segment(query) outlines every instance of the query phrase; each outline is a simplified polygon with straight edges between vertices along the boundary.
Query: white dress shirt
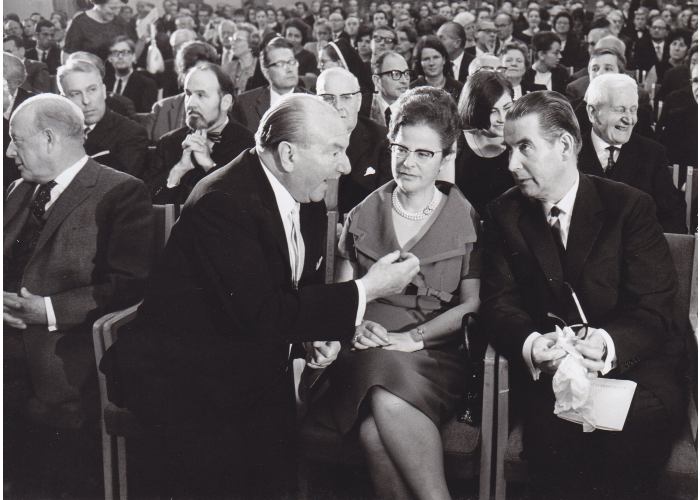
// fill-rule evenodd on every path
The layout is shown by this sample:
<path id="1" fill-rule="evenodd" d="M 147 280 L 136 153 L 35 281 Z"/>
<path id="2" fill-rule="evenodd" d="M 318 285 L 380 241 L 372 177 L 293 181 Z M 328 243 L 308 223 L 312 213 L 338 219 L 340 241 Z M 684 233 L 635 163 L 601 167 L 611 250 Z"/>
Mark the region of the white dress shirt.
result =
<path id="1" fill-rule="evenodd" d="M 552 90 L 552 75 L 551 71 L 543 72 L 535 71 L 534 83 L 537 84 L 546 86 L 547 90 Z"/>
<path id="2" fill-rule="evenodd" d="M 552 207 L 555 205 L 560 209 L 560 214 L 558 217 L 560 225 L 560 236 L 565 249 L 566 248 L 576 196 L 578 190 L 580 177 L 578 175 L 575 182 L 563 197 L 557 203 L 547 202 L 542 203 L 542 207 L 544 215 L 549 225 L 553 223 L 549 214 Z M 532 346 L 535 340 L 542 335 L 538 332 L 532 332 L 527 338 L 523 344 L 522 353 L 523 358 L 531 374 L 533 380 L 538 380 L 541 370 L 535 366 L 532 357 Z M 606 344 L 607 350 L 607 355 L 604 360 L 604 369 L 600 372 L 604 375 L 614 368 L 614 363 L 616 359 L 616 353 L 614 343 L 609 334 L 604 329 L 598 329 Z"/>
<path id="3" fill-rule="evenodd" d="M 299 213 L 299 203 L 293 198 L 289 192 L 271 172 L 261 159 L 260 160 L 265 174 L 272 188 L 283 225 L 290 257 L 290 269 L 295 269 L 294 245 L 291 234 L 292 232 L 292 225 L 290 215 L 295 211 L 298 245 L 302 250 L 304 247 L 303 239 L 298 221 Z M 358 307 L 356 315 L 355 326 L 359 325 L 364 317 L 366 306 L 366 294 L 364 285 L 359 279 L 354 281 L 357 287 L 358 293 Z M 300 256 L 301 264 L 301 269 L 298 274 L 300 277 L 303 270 L 304 256 L 303 252 Z"/>
<path id="4" fill-rule="evenodd" d="M 616 147 L 613 156 L 614 161 L 617 162 L 621 150 L 622 144 L 609 144 L 598 136 L 592 128 L 591 132 L 592 144 L 602 167 L 605 172 L 607 169 L 607 165 L 610 152 L 607 148 L 611 146 Z"/>
<path id="5" fill-rule="evenodd" d="M 459 56 L 452 61 L 452 65 L 454 76 L 454 78 L 458 80 L 459 78 L 459 74 L 462 62 L 464 55 L 464 50 L 462 50 Z"/>
<path id="6" fill-rule="evenodd" d="M 270 108 L 274 106 L 284 95 L 290 94 L 294 92 L 294 88 L 285 94 L 280 94 L 273 90 L 272 86 L 270 86 Z"/>

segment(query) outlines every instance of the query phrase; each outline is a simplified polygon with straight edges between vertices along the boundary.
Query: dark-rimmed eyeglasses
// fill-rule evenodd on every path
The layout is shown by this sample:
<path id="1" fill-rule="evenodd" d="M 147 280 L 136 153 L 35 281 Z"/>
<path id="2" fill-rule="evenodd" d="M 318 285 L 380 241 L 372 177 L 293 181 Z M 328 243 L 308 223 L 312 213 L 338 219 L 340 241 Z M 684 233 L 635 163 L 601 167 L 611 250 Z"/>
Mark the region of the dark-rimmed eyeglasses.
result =
<path id="1" fill-rule="evenodd" d="M 378 76 L 384 76 L 389 75 L 392 80 L 399 81 L 403 77 L 410 79 L 412 75 L 412 71 L 407 69 L 403 71 L 397 70 L 391 70 L 377 73 Z"/>
<path id="2" fill-rule="evenodd" d="M 134 53 L 130 50 L 115 50 L 109 52 L 110 57 L 125 57 L 130 55 Z"/>
<path id="3" fill-rule="evenodd" d="M 338 103 L 343 104 L 348 104 L 353 101 L 353 97 L 361 93 L 361 90 L 359 90 L 351 93 L 337 94 L 319 94 L 319 98 L 320 97 L 327 103 L 335 107 Z"/>
<path id="4" fill-rule="evenodd" d="M 382 42 L 386 44 L 394 44 L 395 42 L 395 38 L 393 37 L 384 37 L 377 35 L 373 35 L 371 39 L 377 43 L 381 43 Z"/>
<path id="5" fill-rule="evenodd" d="M 432 159 L 435 155 L 441 153 L 441 151 L 432 151 L 424 149 L 420 149 L 412 150 L 400 144 L 396 143 L 391 143 L 389 147 L 391 152 L 397 159 L 401 160 L 405 160 L 411 152 L 414 154 L 416 159 L 420 162 L 425 161 Z"/>
<path id="6" fill-rule="evenodd" d="M 268 68 L 274 67 L 283 68 L 285 68 L 284 69 L 298 66 L 298 60 L 294 58 L 286 60 L 284 60 L 266 64 Z"/>

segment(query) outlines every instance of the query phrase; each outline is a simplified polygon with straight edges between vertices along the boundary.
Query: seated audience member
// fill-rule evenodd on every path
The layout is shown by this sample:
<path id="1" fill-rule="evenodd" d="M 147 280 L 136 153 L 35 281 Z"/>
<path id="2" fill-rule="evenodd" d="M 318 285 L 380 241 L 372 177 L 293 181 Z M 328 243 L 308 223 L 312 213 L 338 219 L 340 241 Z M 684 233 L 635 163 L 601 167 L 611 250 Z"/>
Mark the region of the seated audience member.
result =
<path id="1" fill-rule="evenodd" d="M 513 89 L 506 77 L 499 73 L 491 71 L 480 71 L 469 77 L 460 97 L 458 108 L 463 131 L 458 138 L 455 162 L 455 183 L 483 219 L 486 213 L 485 208 L 488 203 L 499 196 L 514 185 L 512 177 L 508 169 L 509 152 L 503 143 L 503 130 L 506 114 L 513 104 Z"/>
<path id="2" fill-rule="evenodd" d="M 476 35 L 476 50 L 475 55 L 478 57 L 487 54 L 496 55 L 497 51 L 497 31 L 494 23 L 491 19 L 487 18 L 477 22 Z"/>
<path id="3" fill-rule="evenodd" d="M 636 82 L 630 76 L 618 74 L 605 74 L 592 80 L 588 90 L 586 108 L 592 128 L 591 133 L 583 133 L 582 146 L 578 159 L 578 166 L 583 173 L 601 176 L 633 186 L 649 194 L 656 203 L 656 211 L 658 219 L 665 232 L 686 233 L 684 201 L 682 195 L 673 185 L 671 175 L 668 169 L 669 162 L 664 147 L 652 140 L 643 137 L 633 132 L 637 117 L 638 98 Z"/>
<path id="4" fill-rule="evenodd" d="M 459 349 L 462 317 L 478 308 L 480 260 L 477 242 L 478 221 L 471 206 L 454 185 L 436 180 L 440 170 L 450 162 L 459 128 L 454 100 L 444 90 L 421 86 L 402 95 L 390 124 L 391 166 L 394 179 L 371 194 L 348 214 L 339 242 L 340 280 L 356 279 L 376 263 L 379 257 L 391 249 L 413 252 L 425 264 L 405 291 L 368 303 L 363 319 L 351 342 L 343 342 L 338 358 L 329 368 L 331 385 L 326 402 L 330 408 L 329 424 L 344 434 L 358 435 L 366 457 L 375 492 L 379 498 L 411 498 L 450 499 L 443 464 L 443 452 L 440 428 L 453 414 L 465 391 L 465 366 Z"/>
<path id="5" fill-rule="evenodd" d="M 302 77 L 310 77 L 314 78 L 318 73 L 316 54 L 310 52 L 304 48 L 308 38 L 308 26 L 298 19 L 292 18 L 285 22 L 283 27 L 282 34 L 287 41 L 293 46 L 294 55 L 298 62 L 298 74 Z"/>
<path id="6" fill-rule="evenodd" d="M 674 67 L 678 67 L 683 65 L 691 45 L 691 32 L 687 30 L 679 29 L 671 32 L 665 39 L 663 56 L 661 61 L 655 64 L 649 71 L 644 82 L 644 87 L 651 95 L 655 95 L 656 86 L 661 84 L 667 71 Z"/>
<path id="7" fill-rule="evenodd" d="M 337 67 L 324 70 L 318 78 L 316 93 L 337 110 L 350 136 L 349 143 L 346 153 L 350 162 L 350 173 L 339 179 L 338 198 L 338 210 L 340 214 L 346 214 L 374 190 L 391 178 L 390 168 L 389 147 L 386 128 L 359 114 L 361 103 L 361 89 L 356 77 L 345 69 Z"/>
<path id="8" fill-rule="evenodd" d="M 679 369 L 683 343 L 671 320 L 673 300 L 677 287 L 676 273 L 661 227 L 656 220 L 654 203 L 647 194 L 623 184 L 577 171 L 577 153 L 582 141 L 572 108 L 562 96 L 545 91 L 528 94 L 515 102 L 506 118 L 505 139 L 512 152 L 509 166 L 518 187 L 491 203 L 484 239 L 480 316 L 495 348 L 509 359 L 512 411 L 523 414 L 525 454 L 534 498 L 609 499 L 659 499 L 654 483 L 658 472 L 666 461 L 684 409 Z M 582 432 L 582 425 L 558 417 L 553 411 L 555 400 L 551 378 L 564 363 L 575 362 L 557 341 L 556 327 L 564 322 L 578 331 L 582 319 L 585 324 L 578 339 L 567 347 L 582 357 L 579 365 L 586 374 L 634 381 L 637 385 L 622 432 Z M 592 81 L 597 88 L 607 79 L 621 79 L 625 76 L 607 75 Z M 578 302 L 586 318 L 581 317 L 574 301 Z M 627 108 L 637 105 L 634 99 Z"/>
<path id="9" fill-rule="evenodd" d="M 417 32 L 410 26 L 404 26 L 402 27 L 397 27 L 396 30 L 397 38 L 396 51 L 404 57 L 409 65 L 412 63 L 415 46 L 418 40 Z"/>
<path id="10" fill-rule="evenodd" d="M 662 81 L 661 85 L 657 94 L 660 101 L 665 101 L 667 96 L 678 89 L 689 89 L 690 76 L 692 68 L 698 65 L 698 47 L 697 43 L 693 43 L 686 55 L 684 63 L 667 70 Z"/>
<path id="11" fill-rule="evenodd" d="M 152 190 L 154 203 L 163 204 L 170 203 L 183 204 L 196 183 L 205 176 L 233 160 L 244 150 L 254 145 L 254 135 L 240 124 L 227 118 L 233 99 L 233 90 L 231 81 L 219 66 L 209 63 L 199 63 L 189 70 L 185 79 L 185 96 L 186 126 L 163 135 L 159 140 L 157 145 L 159 161 L 155 172 L 147 172 L 145 177 Z"/>
<path id="12" fill-rule="evenodd" d="M 149 430 L 159 459 L 147 463 L 165 468 L 162 493 L 190 498 L 286 498 L 296 478 L 294 444 L 296 422 L 292 371 L 286 369 L 292 343 L 318 340 L 313 359 L 322 366 L 338 355 L 324 340 L 350 339 L 362 318 L 367 303 L 405 288 L 418 271 L 418 258 L 404 252 L 402 263 L 398 250 L 386 256 L 360 280 L 323 286 L 324 268 L 317 264 L 323 254 L 326 213 L 323 201 L 328 181 L 348 172 L 346 128 L 336 111 L 316 96 L 293 94 L 281 98 L 263 117 L 256 138 L 256 147 L 200 181 L 192 192 L 149 281 L 145 299 L 133 324 L 123 330 L 101 364 L 111 383 L 123 389 L 126 404 Z"/>
<path id="13" fill-rule="evenodd" d="M 686 101 L 687 105 L 669 107 L 664 119 L 657 126 L 657 138 L 666 149 L 670 164 L 678 164 L 682 168 L 689 166 L 698 167 L 698 107 L 697 103 L 698 93 L 698 65 L 692 67 L 691 78 L 691 87 L 690 92 L 684 89 L 675 91 L 668 96 L 668 100 L 677 101 Z M 677 97 L 676 94 L 684 94 L 689 93 L 693 101 L 689 101 L 687 97 Z"/>
<path id="14" fill-rule="evenodd" d="M 474 57 L 476 55 L 475 24 L 476 18 L 469 12 L 461 12 L 454 17 L 453 21 L 461 25 L 464 29 L 466 37 L 466 42 L 464 46 L 467 53 Z"/>
<path id="15" fill-rule="evenodd" d="M 625 72 L 626 63 L 625 54 L 626 48 L 624 43 L 616 37 L 612 35 L 606 35 L 598 40 L 593 47 L 590 47 L 589 54 L 589 60 L 587 65 L 585 74 L 575 77 L 578 73 L 572 76 L 571 81 L 566 85 L 565 94 L 575 108 L 574 104 L 584 97 L 587 88 L 590 81 L 590 76 L 592 64 L 591 61 L 594 51 L 604 50 L 608 53 L 612 52 L 615 57 L 615 64 L 610 56 L 603 58 L 604 63 L 597 62 L 598 69 L 597 73 L 613 71 L 619 73 Z"/>
<path id="16" fill-rule="evenodd" d="M 110 43 L 118 36 L 126 36 L 135 41 L 137 40 L 135 29 L 127 23 L 118 15 L 121 8 L 120 3 L 126 3 L 126 0 L 91 0 L 93 7 L 75 16 L 72 20 L 66 32 L 63 50 L 67 55 L 77 51 L 84 51 L 92 53 L 104 60 L 108 59 Z"/>
<path id="17" fill-rule="evenodd" d="M 372 31 L 370 46 L 371 46 L 371 65 L 375 64 L 380 56 L 386 52 L 395 50 L 397 41 L 397 37 L 395 31 L 388 26 L 383 25 L 379 27 L 375 26 Z"/>
<path id="18" fill-rule="evenodd" d="M 56 75 L 57 68 L 61 65 L 61 51 L 54 41 L 53 37 L 55 29 L 54 25 L 49 21 L 42 19 L 37 23 L 35 36 L 36 40 L 36 46 L 25 51 L 27 59 L 34 60 L 47 64 L 49 74 L 52 76 Z"/>
<path id="19" fill-rule="evenodd" d="M 102 494 L 99 409 L 91 331 L 94 321 L 104 314 L 136 303 L 140 298 L 152 257 L 152 208 L 144 184 L 130 176 L 105 167 L 90 159 L 83 148 L 84 134 L 83 114 L 75 104 L 60 96 L 45 94 L 26 100 L 14 113 L 10 122 L 11 141 L 7 154 L 19 164 L 22 178 L 12 185 L 4 203 L 4 323 L 3 342 L 4 370 L 5 488 L 5 495 L 15 498 L 97 498 Z"/>
<path id="20" fill-rule="evenodd" d="M 582 55 L 582 47 L 580 41 L 572 31 L 573 23 L 571 15 L 567 12 L 563 11 L 554 16 L 552 24 L 554 31 L 558 36 L 560 41 L 561 57 L 560 63 L 565 67 L 579 69 L 584 65 L 585 61 Z"/>
<path id="21" fill-rule="evenodd" d="M 284 95 L 292 93 L 306 91 L 297 87 L 298 77 L 298 61 L 294 56 L 293 47 L 288 41 L 280 37 L 276 37 L 265 45 L 260 54 L 261 69 L 264 77 L 268 83 L 266 86 L 247 91 L 239 95 L 233 108 L 231 117 L 253 132 L 257 130 L 260 120 L 264 113 Z"/>
<path id="22" fill-rule="evenodd" d="M 526 44 L 530 45 L 533 41 L 534 35 L 540 32 L 541 16 L 539 6 L 534 6 L 527 8 L 526 18 L 528 27 L 518 34 L 518 37 L 523 40 Z"/>
<path id="23" fill-rule="evenodd" d="M 371 58 L 372 54 L 371 43 L 371 28 L 363 24 L 358 29 L 356 48 L 361 60 L 367 65 L 368 71 L 371 71 Z"/>
<path id="24" fill-rule="evenodd" d="M 109 59 L 114 71 L 106 75 L 105 84 L 109 92 L 113 95 L 121 95 L 129 98 L 134 104 L 136 112 L 143 113 L 149 112 L 157 99 L 158 90 L 155 81 L 134 68 L 134 53 L 135 45 L 133 41 L 127 37 L 116 37 L 111 45 Z"/>
<path id="25" fill-rule="evenodd" d="M 156 141 L 164 134 L 185 126 L 185 93 L 181 93 L 161 99 L 154 104 L 151 112 L 147 117 L 146 123 L 148 123 L 149 137 L 152 141 Z M 210 62 L 216 64 L 219 58 L 215 48 L 205 42 L 191 41 L 183 44 L 176 53 L 175 62 L 175 68 L 178 75 L 178 80 L 182 80 L 189 69 L 200 62 Z"/>
<path id="26" fill-rule="evenodd" d="M 23 87 L 25 90 L 37 93 L 49 92 L 51 88 L 51 80 L 47 64 L 46 63 L 29 59 L 25 55 L 24 41 L 21 38 L 12 36 L 6 36 L 3 41 L 4 51 L 17 57 L 24 63 L 26 70 L 26 78 Z"/>
<path id="27" fill-rule="evenodd" d="M 4 152 L 3 167 L 3 188 L 7 189 L 11 182 L 19 178 L 20 174 L 13 158 L 7 157 L 7 150 L 10 141 L 9 132 L 9 121 L 12 114 L 17 107 L 23 102 L 35 94 L 26 90 L 21 87 L 26 77 L 26 68 L 20 59 L 8 53 L 3 53 L 3 122 L 4 140 L 3 148 Z"/>
<path id="28" fill-rule="evenodd" d="M 649 28 L 649 36 L 643 37 L 636 41 L 634 49 L 633 68 L 649 72 L 656 65 L 660 63 L 664 60 L 664 54 L 667 53 L 667 47 L 668 43 L 666 39 L 669 33 L 669 26 L 665 20 L 659 16 L 652 16 Z"/>
<path id="29" fill-rule="evenodd" d="M 536 34 L 533 38 L 532 43 L 532 47 L 536 55 L 536 59 L 531 68 L 528 69 L 522 79 L 527 87 L 533 84 L 544 85 L 548 90 L 552 90 L 563 94 L 569 79 L 569 71 L 558 63 L 561 59 L 560 48 L 560 41 L 557 35 L 551 32 L 542 32 Z"/>
<path id="30" fill-rule="evenodd" d="M 153 76 L 159 89 L 162 89 L 162 94 L 163 98 L 174 96 L 181 92 L 182 82 L 177 71 L 177 55 L 182 47 L 189 42 L 198 40 L 195 30 L 181 29 L 183 30 L 176 30 L 169 36 L 168 43 L 171 48 L 172 57 L 164 60 L 164 71 Z"/>
<path id="31" fill-rule="evenodd" d="M 470 62 L 474 59 L 474 55 L 466 51 L 465 46 L 467 41 L 465 29 L 461 25 L 456 22 L 448 22 L 441 25 L 437 31 L 437 35 L 445 47 L 449 55 L 450 62 L 451 76 L 458 81 L 464 84 L 468 74 L 468 69 Z"/>
<path id="32" fill-rule="evenodd" d="M 409 88 L 413 88 L 421 86 L 430 86 L 444 90 L 449 93 L 457 104 L 463 85 L 452 77 L 452 69 L 449 63 L 449 56 L 443 44 L 437 36 L 431 35 L 421 38 L 416 47 L 416 56 L 414 65 L 413 76 L 416 78 L 410 84 Z"/>
<path id="33" fill-rule="evenodd" d="M 221 64 L 223 70 L 230 78 L 234 86 L 234 97 L 245 91 L 248 80 L 253 76 L 258 60 L 253 54 L 251 47 L 251 41 L 252 29 L 247 26 L 236 27 L 234 23 L 224 20 L 219 26 L 219 33 L 223 44 Z"/>
<path id="34" fill-rule="evenodd" d="M 76 104 L 82 110 L 85 120 L 86 138 L 84 146 L 88 155 L 105 165 L 141 178 L 144 170 L 148 141 L 147 131 L 140 125 L 111 110 L 106 107 L 106 89 L 98 69 L 91 63 L 81 60 L 73 60 L 58 69 L 58 83 L 61 94 Z"/>
<path id="35" fill-rule="evenodd" d="M 393 51 L 386 51 L 379 57 L 374 65 L 373 79 L 376 91 L 373 100 L 370 113 L 370 119 L 382 126 L 388 127 L 392 115 L 396 110 L 399 97 L 408 90 L 411 79 L 411 73 L 405 60 L 397 53 Z"/>
<path id="36" fill-rule="evenodd" d="M 546 86 L 532 83 L 527 86 L 523 86 L 523 77 L 528 68 L 528 52 L 526 46 L 520 43 L 515 42 L 504 45 L 501 49 L 501 67 L 506 68 L 503 72 L 504 76 L 509 80 L 513 88 L 513 98 L 516 99 L 527 93 L 540 90 L 546 90 Z"/>
<path id="37" fill-rule="evenodd" d="M 362 95 L 362 105 L 359 112 L 363 116 L 369 116 L 374 95 L 375 89 L 369 66 L 364 63 L 355 49 L 351 47 L 349 42 L 345 38 L 341 38 L 336 42 L 329 42 L 319 53 L 319 70 L 323 71 L 330 68 L 339 67 L 345 69 L 354 75 L 359 82 Z"/>
<path id="38" fill-rule="evenodd" d="M 332 33 L 330 25 L 326 18 L 318 18 L 313 25 L 313 41 L 307 42 L 304 46 L 304 48 L 313 54 L 318 54 L 321 49 L 327 44 L 332 41 Z"/>
<path id="39" fill-rule="evenodd" d="M 610 22 L 603 18 L 600 18 L 593 22 L 588 32 L 585 36 L 585 45 L 587 50 L 586 57 L 581 61 L 587 63 L 582 68 L 572 74 L 569 81 L 573 81 L 588 75 L 587 66 L 588 57 L 594 48 L 601 48 L 597 43 L 604 38 L 610 40 L 614 39 L 619 40 L 613 36 L 610 30 Z M 607 46 L 614 49 L 615 48 L 612 43 Z"/>

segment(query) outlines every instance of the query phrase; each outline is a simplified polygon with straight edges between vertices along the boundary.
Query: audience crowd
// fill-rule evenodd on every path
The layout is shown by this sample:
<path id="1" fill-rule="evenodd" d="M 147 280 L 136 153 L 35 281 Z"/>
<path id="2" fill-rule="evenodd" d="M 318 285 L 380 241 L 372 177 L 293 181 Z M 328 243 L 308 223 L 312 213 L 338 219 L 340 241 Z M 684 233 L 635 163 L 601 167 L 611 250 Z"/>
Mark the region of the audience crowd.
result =
<path id="1" fill-rule="evenodd" d="M 651 496 L 659 464 L 644 457 L 667 455 L 680 405 L 676 374 L 640 363 L 677 363 L 666 315 L 676 281 L 663 275 L 670 261 L 660 233 L 695 233 L 698 216 L 686 217 L 685 169 L 698 166 L 698 3 L 652 0 L 481 1 L 315 0 L 279 7 L 246 1 L 241 9 L 224 2 L 157 0 L 89 0 L 72 17 L 63 12 L 4 15 L 3 101 L 5 217 L 4 272 L 6 492 L 17 497 L 95 498 L 101 495 L 99 423 L 90 327 L 99 316 L 145 299 L 133 330 L 159 331 L 147 347 L 128 334 L 103 364 L 116 393 L 130 390 L 120 401 L 162 434 L 150 447 L 170 457 L 145 470 L 169 486 L 156 494 L 219 495 L 234 482 L 217 480 L 215 474 L 233 466 L 245 498 L 294 490 L 289 477 L 269 482 L 269 471 L 284 466 L 284 453 L 274 460 L 265 454 L 283 441 L 285 453 L 293 453 L 287 420 L 268 417 L 287 404 L 283 375 L 242 360 L 256 381 L 238 395 L 252 414 L 238 417 L 221 381 L 236 382 L 226 357 L 256 341 L 244 328 L 285 331 L 256 351 L 261 365 L 284 364 L 288 342 L 302 342 L 310 368 L 329 368 L 332 394 L 325 402 L 330 427 L 358 435 L 368 456 L 374 488 L 380 497 L 448 498 L 439 428 L 455 412 L 464 391 L 458 332 L 463 315 L 483 310 L 484 326 L 499 329 L 493 343 L 511 359 L 519 359 L 533 403 L 525 412 L 534 494 L 553 499 L 570 485 L 610 489 L 612 498 Z M 537 413 L 551 403 L 551 378 L 562 355 L 544 326 L 540 301 L 552 300 L 529 267 L 543 257 L 521 247 L 547 223 L 558 232 L 548 256 L 562 264 L 551 279 L 576 287 L 595 327 L 580 350 L 593 371 L 640 383 L 625 439 L 602 445 L 637 454 L 646 479 L 632 488 L 619 477 L 600 486 L 598 468 L 549 488 L 544 471 L 577 462 L 575 457 L 551 451 L 571 439 L 566 429 L 548 434 Z M 357 287 L 317 288 L 321 239 L 325 221 L 318 209 L 329 180 L 338 177 L 339 257 L 336 279 Z M 150 205 L 185 205 L 165 255 L 155 263 Z M 595 244 L 586 245 L 573 210 L 584 199 L 611 217 Z M 271 433 L 253 459 L 223 459 L 229 447 L 257 446 L 241 433 Z M 220 426 L 222 415 L 243 427 L 205 441 L 191 426 Z M 270 223 L 286 233 L 280 244 L 292 261 L 278 263 L 267 252 L 276 239 L 264 232 Z M 177 365 L 204 372 L 188 382 L 169 372 Z M 241 335 L 242 345 L 214 338 L 229 326 Z M 589 279 L 579 280 L 574 259 L 590 258 Z M 192 418 L 198 403 L 212 411 L 203 419 Z M 273 403 L 250 395 L 265 390 L 275 394 Z M 569 321 L 572 304 L 552 309 Z M 225 259 L 242 259 L 249 267 L 228 267 Z M 238 309 L 257 307 L 276 321 Z M 649 370 L 662 374 L 660 387 L 649 381 Z M 266 300 L 254 303 L 239 294 L 263 294 Z M 635 278 L 649 262 L 656 266 L 649 276 Z M 277 283 L 291 271 L 292 289 Z M 645 429 L 658 430 L 644 449 Z M 198 454 L 213 450 L 210 459 L 196 464 Z M 285 203 L 298 205 L 288 222 Z M 669 166 L 680 165 L 680 179 L 674 179 Z M 158 411 L 172 411 L 171 419 L 156 419 Z M 268 209 L 284 215 L 271 223 Z M 234 277 L 250 289 L 229 284 Z"/>

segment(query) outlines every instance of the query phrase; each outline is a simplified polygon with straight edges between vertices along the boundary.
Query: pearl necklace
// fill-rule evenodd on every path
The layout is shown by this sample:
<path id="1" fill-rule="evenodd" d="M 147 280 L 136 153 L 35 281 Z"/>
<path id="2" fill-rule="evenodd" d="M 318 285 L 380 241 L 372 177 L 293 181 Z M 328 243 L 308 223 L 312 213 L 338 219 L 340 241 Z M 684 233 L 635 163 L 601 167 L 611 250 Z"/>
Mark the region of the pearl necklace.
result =
<path id="1" fill-rule="evenodd" d="M 422 210 L 418 212 L 409 212 L 404 209 L 398 197 L 398 188 L 395 188 L 392 194 L 392 206 L 394 210 L 399 216 L 412 221 L 419 221 L 425 219 L 431 215 L 438 205 L 440 201 L 440 192 L 435 186 L 432 199 L 428 205 Z"/>

